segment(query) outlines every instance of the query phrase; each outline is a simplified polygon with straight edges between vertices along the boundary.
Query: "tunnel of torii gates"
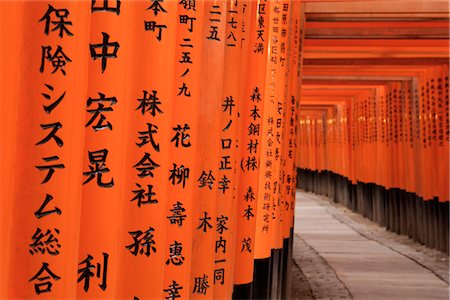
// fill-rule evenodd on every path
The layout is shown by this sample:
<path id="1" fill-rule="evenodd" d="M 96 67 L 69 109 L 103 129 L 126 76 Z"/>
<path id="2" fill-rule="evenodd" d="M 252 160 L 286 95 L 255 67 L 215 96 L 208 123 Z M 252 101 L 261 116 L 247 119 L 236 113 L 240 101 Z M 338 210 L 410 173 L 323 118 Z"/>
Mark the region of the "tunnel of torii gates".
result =
<path id="1" fill-rule="evenodd" d="M 389 228 L 442 251 L 448 251 L 448 139 L 448 5 L 442 1 L 336 1 L 332 3 L 279 0 L 155 1 L 1 1 L 1 105 L 0 298 L 185 299 L 240 299 L 289 298 L 290 274 L 296 186 L 327 195 Z"/>

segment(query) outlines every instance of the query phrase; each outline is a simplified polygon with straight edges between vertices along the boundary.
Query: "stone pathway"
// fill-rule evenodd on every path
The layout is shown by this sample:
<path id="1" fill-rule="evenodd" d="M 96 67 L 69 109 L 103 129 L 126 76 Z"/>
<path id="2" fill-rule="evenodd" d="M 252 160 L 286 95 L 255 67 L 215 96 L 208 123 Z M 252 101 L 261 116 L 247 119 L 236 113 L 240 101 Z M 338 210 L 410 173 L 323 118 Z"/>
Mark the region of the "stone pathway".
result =
<path id="1" fill-rule="evenodd" d="M 298 191 L 297 195 L 296 218 L 295 223 L 293 289 L 292 296 L 298 299 L 432 299 L 449 299 L 448 270 L 448 257 L 437 251 L 424 248 L 416 243 L 403 241 L 408 239 L 386 231 L 379 226 L 343 208 L 332 205 L 324 197 L 304 192 Z M 309 284 L 296 285 L 295 277 L 306 278 Z M 306 286 L 310 291 L 297 291 Z"/>

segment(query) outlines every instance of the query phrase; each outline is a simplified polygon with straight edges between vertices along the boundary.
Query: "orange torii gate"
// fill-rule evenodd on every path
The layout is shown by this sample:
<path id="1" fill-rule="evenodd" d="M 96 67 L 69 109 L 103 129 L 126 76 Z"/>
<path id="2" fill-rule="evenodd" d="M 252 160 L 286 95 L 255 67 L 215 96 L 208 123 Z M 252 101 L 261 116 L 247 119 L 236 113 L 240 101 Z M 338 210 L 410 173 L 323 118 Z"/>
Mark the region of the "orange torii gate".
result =
<path id="1" fill-rule="evenodd" d="M 335 132 L 343 130 L 343 124 L 334 115 L 326 114 L 321 120 L 327 121 L 326 146 L 330 151 L 324 150 L 322 145 L 317 149 L 329 153 L 326 167 L 321 168 L 327 178 L 323 186 L 317 187 L 318 183 L 309 183 L 317 190 L 340 199 L 350 207 L 400 233 L 405 233 L 430 246 L 447 251 L 445 233 L 439 226 L 446 223 L 445 215 L 439 215 L 439 210 L 448 205 L 448 139 L 445 133 L 448 116 L 445 112 L 448 106 L 448 88 L 446 88 L 448 66 L 437 63 L 424 63 L 426 64 L 408 66 L 402 65 L 397 66 L 369 65 L 364 66 L 338 65 L 325 66 L 311 65 L 304 68 L 303 90 L 301 96 L 302 108 L 314 107 L 318 104 L 338 105 L 342 97 L 347 97 L 351 116 L 347 121 L 349 126 L 344 129 L 350 136 L 350 140 L 340 139 L 338 143 L 350 143 L 347 156 L 336 150 Z M 350 181 L 337 184 L 344 186 L 349 185 L 358 187 L 355 191 L 340 191 L 341 187 L 329 181 L 335 181 L 333 174 L 338 174 L 339 180 L 343 182 L 341 176 Z M 346 157 L 350 157 L 351 172 L 343 173 L 343 167 L 336 169 L 335 164 L 343 165 Z M 301 168 L 314 170 L 318 167 L 304 159 L 300 159 Z M 361 98 L 361 87 L 374 88 L 370 96 L 366 95 Z M 413 216 L 409 215 L 412 209 L 423 212 L 426 219 L 422 224 L 420 212 Z M 300 156 L 304 148 L 313 147 L 305 140 L 300 147 Z M 387 220 L 382 220 L 383 209 L 390 210 Z M 304 110 L 302 117 L 316 118 Z M 355 203 L 349 203 L 343 198 L 353 198 Z M 370 203 L 364 203 L 362 199 L 370 198 Z M 380 203 L 385 198 L 389 198 L 388 203 Z M 301 128 L 307 125 L 303 118 Z M 360 86 L 356 89 L 351 89 L 355 84 Z M 396 215 L 400 215 L 401 221 L 397 220 Z M 408 199 L 403 199 L 403 191 Z M 304 153 L 312 153 L 306 149 Z M 388 190 L 383 192 L 380 188 Z"/>
<path id="2" fill-rule="evenodd" d="M 296 181 L 295 161 L 303 29 L 301 2 L 288 0 L 134 1 L 111 0 L 74 3 L 69 1 L 13 1 L 0 3 L 2 73 L 11 75 L 2 79 L 0 120 L 4 133 L 1 146 L 0 237 L 6 246 L 1 248 L 0 298 L 65 298 L 204 299 L 242 297 L 288 297 Z"/>

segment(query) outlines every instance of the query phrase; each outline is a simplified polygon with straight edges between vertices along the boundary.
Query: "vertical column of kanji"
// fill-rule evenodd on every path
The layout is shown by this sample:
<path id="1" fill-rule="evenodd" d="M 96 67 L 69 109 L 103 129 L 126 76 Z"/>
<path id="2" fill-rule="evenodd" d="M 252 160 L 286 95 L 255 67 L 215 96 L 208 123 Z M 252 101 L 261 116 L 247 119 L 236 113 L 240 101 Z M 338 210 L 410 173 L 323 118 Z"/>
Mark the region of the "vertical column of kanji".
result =
<path id="1" fill-rule="evenodd" d="M 382 184 L 384 187 L 388 187 L 388 175 L 389 173 L 387 160 L 388 160 L 388 144 L 387 137 L 388 133 L 387 118 L 387 86 L 385 85 L 380 88 L 380 96 L 379 100 L 381 104 L 381 109 L 380 107 L 381 112 L 380 116 L 381 128 L 381 147 L 382 163 L 378 164 L 381 171 Z"/>
<path id="2" fill-rule="evenodd" d="M 255 239 L 255 259 L 258 260 L 270 258 L 272 242 L 271 239 L 271 222 L 274 199 L 273 188 L 276 174 L 274 172 L 274 162 L 276 131 L 276 127 L 275 120 L 277 112 L 277 89 L 276 91 L 279 42 L 277 41 L 278 35 L 274 28 L 279 26 L 281 5 L 281 1 L 270 1 L 267 6 L 270 15 L 268 33 L 267 59 L 264 98 L 264 110 L 261 121 L 262 125 L 261 152 L 261 156 L 259 173 L 260 179 L 258 185 L 258 194 L 256 224 Z M 264 276 L 269 274 L 257 274 L 257 276 Z M 262 284 L 264 288 L 268 288 L 267 284 Z"/>
<path id="3" fill-rule="evenodd" d="M 164 179 L 169 178 L 170 186 L 167 205 L 163 214 L 167 230 L 167 238 L 165 246 L 165 261 L 163 287 L 163 295 L 166 299 L 189 298 L 190 292 L 190 270 L 194 253 L 192 251 L 192 242 L 194 231 L 193 227 L 195 223 L 194 212 L 197 207 L 195 195 L 195 190 L 197 183 L 197 175 L 200 171 L 197 166 L 199 159 L 197 151 L 199 146 L 198 133 L 200 124 L 199 120 L 200 98 L 203 44 L 204 2 L 200 1 L 178 1 L 176 18 L 177 26 L 177 33 L 175 47 L 175 82 L 172 87 L 173 103 L 173 114 L 169 131 L 170 151 L 172 161 L 170 161 L 170 171 Z M 205 182 L 212 185 L 214 178 L 208 178 Z"/>
<path id="4" fill-rule="evenodd" d="M 129 3 L 120 0 L 102 1 L 93 0 L 89 3 L 91 18 L 90 38 L 85 47 L 89 49 L 90 57 L 88 61 L 89 70 L 88 75 L 89 80 L 87 96 L 79 99 L 80 103 L 85 103 L 85 125 L 86 129 L 85 144 L 83 155 L 83 180 L 79 254 L 78 263 L 78 298 L 109 298 L 116 294 L 119 253 L 119 231 L 121 227 L 121 190 L 124 186 L 123 158 L 125 153 L 123 143 L 125 135 L 125 114 L 128 101 L 126 91 L 126 82 L 123 78 L 128 61 L 128 27 L 130 15 Z"/>
<path id="5" fill-rule="evenodd" d="M 412 81 L 404 81 L 402 87 L 403 91 L 404 107 L 404 114 L 405 118 L 404 123 L 404 141 L 405 163 L 405 184 L 407 192 L 414 192 L 414 170 L 413 141 L 413 137 L 412 110 L 412 91 L 411 89 L 412 85 Z"/>
<path id="6" fill-rule="evenodd" d="M 242 98 L 242 103 L 240 113 L 241 126 L 239 133 L 239 150 L 240 154 L 238 191 L 237 222 L 235 260 L 234 282 L 237 286 L 251 283 L 253 278 L 253 266 L 254 242 L 256 219 L 256 212 L 258 197 L 258 171 L 260 167 L 261 141 L 261 120 L 263 113 L 263 106 L 265 79 L 267 47 L 268 8 L 269 4 L 264 0 L 260 1 L 250 1 L 248 7 L 251 12 L 249 27 L 249 46 L 247 52 L 243 54 L 244 59 L 242 63 L 246 65 L 249 71 L 244 81 L 246 85 Z M 236 293 L 242 292 L 237 289 Z"/>
<path id="7" fill-rule="evenodd" d="M 421 171 L 422 177 L 421 181 L 422 183 L 422 191 L 421 195 L 425 201 L 429 200 L 429 182 L 428 177 L 430 169 L 429 162 L 428 151 L 429 153 L 428 139 L 429 133 L 428 126 L 429 104 L 428 94 L 429 88 L 429 68 L 427 68 L 420 79 L 421 89 L 421 95 L 420 99 L 421 105 L 421 119 L 422 123 L 421 127 L 422 131 L 422 142 L 421 157 L 422 161 L 421 165 L 422 169 Z"/>
<path id="8" fill-rule="evenodd" d="M 411 85 L 411 81 L 405 81 L 401 83 L 402 95 L 402 133 L 402 146 L 404 169 L 404 187 L 406 191 L 411 192 L 412 186 L 411 163 L 412 157 L 411 136 L 411 109 L 412 111 L 411 103 L 411 91 L 410 89 Z"/>
<path id="9" fill-rule="evenodd" d="M 291 2 L 289 41 L 289 65 L 287 86 L 288 84 L 287 95 L 285 105 L 285 119 L 284 148 L 283 152 L 284 160 L 283 168 L 284 172 L 282 195 L 284 199 L 284 204 L 282 208 L 284 212 L 282 233 L 284 253 L 283 258 L 283 265 L 285 269 L 283 273 L 282 292 L 282 298 L 289 299 L 291 295 L 292 275 L 291 270 L 293 243 L 295 200 L 297 181 L 296 155 L 300 122 L 299 115 L 299 101 L 301 81 L 300 76 L 302 62 L 301 60 L 300 47 L 302 35 L 301 30 L 302 14 L 301 7 L 301 3 L 297 1 Z"/>
<path id="10" fill-rule="evenodd" d="M 398 155 L 401 180 L 400 184 L 401 184 L 400 188 L 406 190 L 406 183 L 407 175 L 405 171 L 407 162 L 405 160 L 407 157 L 405 149 L 405 142 L 404 137 L 406 118 L 406 104 L 403 86 L 403 82 L 399 82 L 398 85 L 398 114 L 397 112 L 398 120 L 398 147 L 399 157 Z"/>
<path id="11" fill-rule="evenodd" d="M 412 110 L 413 130 L 414 134 L 413 138 L 414 156 L 414 162 L 413 160 L 415 178 L 414 179 L 414 191 L 417 195 L 421 195 L 423 190 L 422 173 L 421 174 L 422 166 L 422 158 L 421 154 L 422 150 L 422 135 L 421 98 L 421 89 L 422 89 L 420 81 L 421 76 L 413 77 L 412 84 Z"/>
<path id="12" fill-rule="evenodd" d="M 363 125 L 363 142 L 361 154 L 362 154 L 361 158 L 363 158 L 363 155 L 371 155 L 370 151 L 371 151 L 370 147 L 369 136 L 369 105 L 370 97 L 368 92 L 364 92 L 363 113 L 362 117 Z M 370 182 L 370 159 L 362 159 L 361 162 L 363 166 L 364 171 L 361 181 Z"/>
<path id="13" fill-rule="evenodd" d="M 391 187 L 398 188 L 399 178 L 399 174 L 397 156 L 398 156 L 397 147 L 397 136 L 396 138 L 397 132 L 397 109 L 398 103 L 397 105 L 398 98 L 397 93 L 397 82 L 392 82 L 394 83 L 390 83 L 389 90 L 390 100 L 389 98 L 390 110 L 390 118 L 389 116 L 390 124 L 390 154 L 391 158 L 389 162 L 390 163 L 391 177 Z"/>
<path id="14" fill-rule="evenodd" d="M 214 296 L 212 287 L 214 283 L 215 249 L 221 249 L 227 245 L 224 241 L 216 242 L 216 201 L 218 193 L 222 193 L 232 189 L 229 179 L 225 176 L 219 177 L 218 173 L 221 162 L 220 157 L 221 134 L 231 128 L 232 123 L 222 126 L 221 118 L 224 113 L 230 109 L 229 105 L 224 105 L 223 96 L 224 55 L 226 39 L 227 5 L 225 0 L 205 1 L 205 22 L 202 28 L 203 41 L 202 71 L 200 77 L 202 88 L 200 92 L 199 111 L 198 149 L 197 154 L 201 158 L 197 166 L 200 181 L 195 190 L 196 198 L 196 206 L 192 215 L 194 224 L 193 253 L 199 254 L 192 257 L 191 276 L 189 291 L 192 298 L 210 298 Z M 210 186 L 201 184 L 202 176 L 210 179 L 215 178 L 214 184 Z"/>
<path id="15" fill-rule="evenodd" d="M 289 46 L 288 34 L 291 8 L 289 0 L 281 0 L 278 5 L 278 10 L 275 11 L 274 26 L 274 35 L 272 39 L 273 43 L 271 49 L 273 61 L 277 64 L 275 90 L 276 88 L 276 95 L 274 99 L 276 106 L 276 113 L 273 117 L 274 121 L 273 156 L 272 176 L 273 180 L 273 194 L 271 206 L 272 210 L 271 217 L 272 236 L 271 249 L 279 250 L 283 248 L 283 209 L 282 205 L 284 201 L 284 197 L 282 197 L 282 175 L 283 171 L 282 164 L 283 142 L 283 130 L 285 122 L 286 108 L 286 103 L 288 96 L 287 92 L 288 74 L 287 70 L 289 62 L 288 52 Z M 275 274 L 278 270 L 274 270 Z M 279 278 L 273 278 L 276 280 Z"/>
<path id="16" fill-rule="evenodd" d="M 296 140 L 296 125 L 298 131 L 298 122 L 297 110 L 299 91 L 299 70 L 300 64 L 299 60 L 300 26 L 301 14 L 299 2 L 295 1 L 291 3 L 291 21 L 289 33 L 289 53 L 288 84 L 288 88 L 285 106 L 285 120 L 283 138 L 283 162 L 284 182 L 282 186 L 282 196 L 284 215 L 282 235 L 283 239 L 288 239 L 291 234 L 291 229 L 293 225 L 293 212 L 295 205 L 296 175 L 295 158 L 296 148 L 295 150 Z"/>
<path id="17" fill-rule="evenodd" d="M 166 3 L 159 1 L 131 1 L 126 8 L 128 18 L 131 22 L 127 23 L 129 34 L 127 49 L 127 67 L 123 73 L 126 87 L 123 110 L 125 117 L 124 131 L 128 133 L 123 137 L 124 145 L 124 177 L 121 191 L 120 215 L 122 229 L 118 241 L 118 263 L 116 296 L 120 298 L 162 298 L 163 288 L 162 284 L 164 267 L 166 232 L 165 214 L 168 189 L 168 175 L 170 164 L 170 154 L 169 150 L 173 96 L 177 4 L 172 2 Z"/>
<path id="18" fill-rule="evenodd" d="M 393 177 L 394 180 L 393 185 L 396 188 L 402 188 L 403 175 L 400 154 L 401 156 L 400 147 L 400 140 L 399 136 L 400 130 L 400 122 L 401 102 L 402 100 L 400 96 L 400 82 L 394 82 L 392 85 L 392 100 L 393 110 L 392 114 L 393 128 L 393 159 L 392 163 Z"/>
<path id="19" fill-rule="evenodd" d="M 15 175 L 16 147 L 16 137 L 18 133 L 17 123 L 19 112 L 17 102 L 19 90 L 19 72 L 21 56 L 21 39 L 24 29 L 22 20 L 24 1 L 1 1 L 0 6 L 0 95 L 0 99 L 9 99 L 9 101 L 4 100 L 0 102 L 0 124 L 2 138 L 0 143 L 0 240 L 6 245 L 11 245 L 10 240 L 11 226 L 13 206 L 16 204 L 14 200 L 13 180 Z M 4 271 L 0 276 L 0 298 L 7 298 L 9 258 L 11 251 L 11 247 L 4 246 L 0 248 L 0 269 Z"/>
<path id="20" fill-rule="evenodd" d="M 372 102 L 373 110 L 373 116 L 372 114 L 373 122 L 373 140 L 375 157 L 373 172 L 375 173 L 373 174 L 375 183 L 380 184 L 379 181 L 379 173 L 378 162 L 381 158 L 380 153 L 380 146 L 379 140 L 380 142 L 379 129 L 380 124 L 379 121 L 379 95 L 378 88 L 373 88 L 373 104 Z"/>
<path id="21" fill-rule="evenodd" d="M 241 252 L 243 245 L 242 231 L 246 229 L 244 219 L 247 223 L 254 222 L 256 214 L 256 209 L 251 206 L 245 206 L 244 196 L 241 189 L 241 180 L 245 180 L 245 176 L 243 173 L 245 154 L 242 149 L 250 150 L 254 153 L 259 151 L 259 141 L 249 143 L 244 139 L 248 129 L 249 107 L 249 100 L 247 81 L 249 74 L 254 74 L 248 64 L 249 52 L 253 50 L 254 44 L 254 35 L 253 21 L 256 8 L 256 3 L 250 0 L 235 1 L 238 7 L 239 19 L 237 26 L 238 37 L 237 35 L 238 58 L 234 62 L 239 66 L 238 75 L 234 80 L 240 83 L 238 87 L 237 93 L 239 101 L 237 102 L 238 116 L 236 125 L 237 129 L 234 138 L 236 142 L 235 149 L 235 168 L 233 198 L 233 204 L 230 214 L 233 246 L 229 248 L 229 256 L 232 257 L 232 264 L 225 282 L 229 294 L 227 298 L 236 297 L 249 297 L 250 290 L 251 275 L 246 285 L 238 284 L 236 279 L 241 276 L 242 271 Z M 227 36 L 231 37 L 232 27 L 227 27 Z M 225 94 L 231 83 L 225 80 Z M 246 262 L 250 262 L 249 267 L 253 267 L 253 259 L 251 258 Z M 226 56 L 230 54 L 226 50 Z M 226 68 L 232 68 L 232 66 L 226 66 Z M 228 18 L 233 17 L 229 14 Z"/>
<path id="22" fill-rule="evenodd" d="M 431 129 L 430 110 L 429 92 L 430 84 L 430 70 L 431 69 L 427 68 L 421 81 L 422 90 L 421 93 L 421 106 L 422 115 L 421 113 L 422 127 L 422 149 L 421 153 L 422 159 L 422 168 L 421 172 L 422 174 L 423 190 L 421 195 L 425 201 L 430 200 L 432 192 L 430 186 L 431 181 L 429 177 L 433 175 L 431 174 L 430 159 L 430 149 L 431 151 L 430 142 L 430 127 Z"/>
<path id="23" fill-rule="evenodd" d="M 289 1 L 283 1 L 281 37 L 281 47 L 280 51 L 283 59 L 281 61 L 284 66 L 283 83 L 280 87 L 283 90 L 279 101 L 283 103 L 282 111 L 282 115 L 277 118 L 281 118 L 281 128 L 278 128 L 279 132 L 279 155 L 280 167 L 278 179 L 278 209 L 276 222 L 278 226 L 277 235 L 280 250 L 279 259 L 279 266 L 277 274 L 278 285 L 277 296 L 285 295 L 287 279 L 286 277 L 290 264 L 288 263 L 289 247 L 289 232 L 286 236 L 284 228 L 290 224 L 289 215 L 289 203 L 286 194 L 287 177 L 286 154 L 286 150 L 288 146 L 286 142 L 289 138 L 287 129 L 290 123 L 289 116 L 291 108 L 292 98 L 290 91 L 292 59 L 293 54 L 292 50 L 293 28 L 294 23 L 292 18 L 293 8 L 293 4 Z M 290 176 L 289 181 L 291 182 Z"/>
<path id="24" fill-rule="evenodd" d="M 77 80 L 86 72 L 86 67 L 82 62 L 87 59 L 87 51 L 81 51 L 83 43 L 87 42 L 88 15 L 87 5 L 76 5 L 72 3 L 34 2 L 26 2 L 23 7 L 22 32 L 14 32 L 20 40 L 21 48 L 29 51 L 29 55 L 20 55 L 21 63 L 14 66 L 12 77 L 21 75 L 16 85 L 19 89 L 11 101 L 21 113 L 16 120 L 18 133 L 16 141 L 14 188 L 12 198 L 15 203 L 11 212 L 11 238 L 8 243 L 12 249 L 9 260 L 8 280 L 5 280 L 8 287 L 7 298 L 30 298 L 37 295 L 45 298 L 64 297 L 74 297 L 76 288 L 76 269 L 81 182 L 81 162 L 80 144 L 82 146 L 83 126 L 80 120 L 83 114 L 83 109 L 75 100 L 85 95 L 85 82 Z M 22 199 L 28 199 L 28 205 L 22 205 Z"/>
<path id="25" fill-rule="evenodd" d="M 449 69 L 447 64 L 441 67 L 440 73 L 441 72 L 437 82 L 437 97 L 438 109 L 437 139 L 440 153 L 437 157 L 444 159 L 438 163 L 439 169 L 439 183 L 440 189 L 439 196 L 439 200 L 443 202 L 449 201 L 449 129 L 449 88 L 448 79 Z"/>
<path id="26" fill-rule="evenodd" d="M 408 192 L 415 192 L 415 171 L 414 167 L 415 163 L 414 158 L 414 137 L 415 139 L 414 124 L 415 119 L 414 116 L 414 101 L 413 80 L 405 82 L 405 89 L 407 92 L 406 96 L 407 106 L 407 150 L 408 154 L 407 159 L 407 168 L 406 170 L 408 178 Z"/>
<path id="27" fill-rule="evenodd" d="M 427 137 L 428 151 L 428 168 L 430 171 L 430 180 L 429 184 L 430 194 L 430 200 L 437 196 L 437 191 L 439 190 L 437 177 L 438 173 L 437 163 L 435 162 L 435 158 L 437 154 L 437 144 L 435 138 L 435 126 L 437 118 L 435 103 L 435 91 L 436 71 L 436 67 L 429 68 L 429 83 L 427 87 L 427 93 L 428 103 L 427 105 L 428 111 L 427 115 L 428 119 L 427 123 L 428 129 L 428 139 Z"/>
<path id="28" fill-rule="evenodd" d="M 227 16 L 226 20 L 224 69 L 222 101 L 221 126 L 223 129 L 220 136 L 220 165 L 217 175 L 220 180 L 227 183 L 229 187 L 220 189 L 217 200 L 216 217 L 215 265 L 214 270 L 214 297 L 221 299 L 231 298 L 233 290 L 233 273 L 236 223 L 238 216 L 241 214 L 248 219 L 254 217 L 253 210 L 237 211 L 235 196 L 237 183 L 236 169 L 237 151 L 237 130 L 239 126 L 238 117 L 241 111 L 242 103 L 241 94 L 241 81 L 242 65 L 241 61 L 243 49 L 244 36 L 241 29 L 238 25 L 242 26 L 243 12 L 246 8 L 247 4 L 242 1 L 230 0 L 227 3 Z"/>
<path id="29" fill-rule="evenodd" d="M 364 169 L 365 163 L 363 159 L 363 156 L 365 143 L 364 138 L 365 140 L 365 121 L 364 123 L 365 115 L 364 117 L 365 103 L 366 99 L 364 95 L 359 95 L 358 98 L 358 137 L 357 152 L 355 158 L 358 162 L 358 173 L 357 180 L 362 181 L 364 177 Z"/>
<path id="30" fill-rule="evenodd" d="M 305 38 L 305 14 L 304 7 L 299 1 L 294 1 L 294 9 L 292 13 L 293 18 L 294 34 L 292 37 L 294 39 L 292 52 L 293 58 L 292 57 L 291 82 L 291 90 L 290 94 L 293 98 L 291 98 L 291 111 L 294 115 L 293 120 L 289 119 L 289 123 L 294 122 L 294 132 L 289 131 L 290 136 L 293 139 L 288 138 L 288 154 L 289 162 L 291 162 L 291 196 L 285 201 L 289 201 L 290 212 L 288 217 L 289 223 L 286 227 L 285 234 L 288 226 L 292 234 L 294 226 L 295 202 L 295 197 L 297 185 L 297 171 L 296 164 L 297 158 L 294 154 L 299 152 L 300 118 L 300 102 L 301 80 L 301 75 L 303 68 L 303 45 Z M 292 107 L 293 101 L 295 101 L 294 107 Z M 290 191 L 287 188 L 287 193 Z"/>
<path id="31" fill-rule="evenodd" d="M 425 70 L 417 77 L 415 82 L 416 88 L 416 97 L 415 101 L 417 117 L 417 141 L 416 162 L 417 180 L 416 178 L 417 186 L 417 193 L 419 197 L 423 197 L 426 190 L 426 185 L 424 179 L 424 174 L 427 167 L 424 155 L 426 146 L 425 107 L 425 93 L 426 85 Z"/>
<path id="32" fill-rule="evenodd" d="M 364 92 L 363 94 L 359 96 L 359 142 L 357 160 L 358 158 L 359 171 L 358 180 L 363 182 L 366 175 L 366 168 L 367 164 L 365 159 L 363 159 L 365 151 L 367 147 L 366 138 L 366 115 L 367 97 Z"/>
<path id="33" fill-rule="evenodd" d="M 430 187 L 433 192 L 431 197 L 439 197 L 440 185 L 439 186 L 440 180 L 439 176 L 440 172 L 440 168 L 439 165 L 444 165 L 444 162 L 439 157 L 439 147 L 437 131 L 437 125 L 439 118 L 437 103 L 438 94 L 437 93 L 438 78 L 440 77 L 440 67 L 436 66 L 430 69 L 430 77 L 429 96 L 430 102 L 429 107 L 430 105 L 429 115 L 430 117 L 429 122 L 430 138 L 429 136 L 430 154 L 430 163 L 429 167 L 432 169 L 431 178 L 431 185 Z M 445 164 L 447 166 L 449 164 Z"/>
<path id="34" fill-rule="evenodd" d="M 376 89 L 372 88 L 371 94 L 372 96 L 370 105 L 371 117 L 370 115 L 371 131 L 370 136 L 372 151 L 373 159 L 371 163 L 372 181 L 372 182 L 377 183 L 378 183 L 377 176 L 377 169 L 379 153 L 378 152 L 378 145 L 377 140 L 378 136 L 377 129 L 377 94 Z"/>
<path id="35" fill-rule="evenodd" d="M 428 97 L 429 101 L 428 108 L 428 127 L 429 135 L 428 139 L 429 153 L 429 169 L 431 169 L 430 175 L 431 177 L 430 185 L 430 189 L 432 192 L 430 195 L 430 199 L 436 197 L 439 190 L 438 168 L 435 159 L 437 154 L 436 131 L 437 114 L 436 109 L 436 82 L 437 80 L 436 67 L 431 67 L 430 70 L 429 76 Z"/>
<path id="36" fill-rule="evenodd" d="M 381 148 L 382 147 L 381 142 L 381 124 L 382 126 L 381 119 L 381 96 L 379 87 L 375 87 L 374 90 L 375 103 L 374 114 L 374 119 L 376 131 L 375 130 L 376 141 L 375 139 L 376 147 L 376 158 L 377 162 L 378 162 L 382 161 Z M 380 185 L 382 184 L 381 182 L 382 178 L 380 170 L 379 163 L 377 163 L 375 169 L 375 182 Z"/>
<path id="37" fill-rule="evenodd" d="M 305 15 L 305 4 L 302 4 L 301 1 L 297 4 L 300 5 L 299 11 L 300 15 L 299 22 L 299 41 L 298 60 L 298 64 L 297 75 L 299 83 L 298 84 L 298 90 L 296 91 L 297 97 L 296 118 L 300 119 L 299 118 L 301 111 L 300 107 L 302 99 L 301 98 L 301 86 L 302 80 L 301 82 L 303 63 L 304 51 L 305 27 L 306 18 Z M 302 154 L 307 155 L 308 151 L 303 151 L 303 153 L 300 152 L 299 149 L 296 149 L 296 155 L 295 160 L 296 162 L 300 161 Z M 299 143 L 301 136 L 302 138 L 302 133 L 298 130 L 295 135 L 295 141 Z M 297 181 L 295 181 L 295 186 L 297 186 Z M 296 180 L 299 177 L 295 176 Z M 307 150 L 306 146 L 304 149 Z"/>

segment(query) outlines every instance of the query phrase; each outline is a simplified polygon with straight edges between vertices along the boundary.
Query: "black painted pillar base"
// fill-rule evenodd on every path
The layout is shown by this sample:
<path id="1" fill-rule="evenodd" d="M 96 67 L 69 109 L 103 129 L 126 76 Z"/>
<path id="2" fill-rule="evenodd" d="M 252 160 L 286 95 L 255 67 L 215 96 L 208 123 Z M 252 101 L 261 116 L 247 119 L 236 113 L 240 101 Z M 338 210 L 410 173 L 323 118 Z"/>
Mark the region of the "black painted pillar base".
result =
<path id="1" fill-rule="evenodd" d="M 294 230 L 295 229 L 291 228 L 290 233 L 290 238 L 284 239 L 283 244 L 283 263 L 282 284 L 282 288 L 281 299 L 291 299 L 292 276 L 293 252 L 292 254 L 293 248 L 293 238 Z"/>
<path id="2" fill-rule="evenodd" d="M 252 299 L 252 295 L 253 283 L 250 283 L 246 284 L 234 285 L 233 296 L 232 294 L 232 299 L 237 300 L 245 300 Z"/>
<path id="3" fill-rule="evenodd" d="M 255 259 L 254 264 L 253 286 L 252 293 L 252 299 L 269 299 L 270 280 L 271 276 L 271 258 L 267 258 L 263 259 Z"/>

